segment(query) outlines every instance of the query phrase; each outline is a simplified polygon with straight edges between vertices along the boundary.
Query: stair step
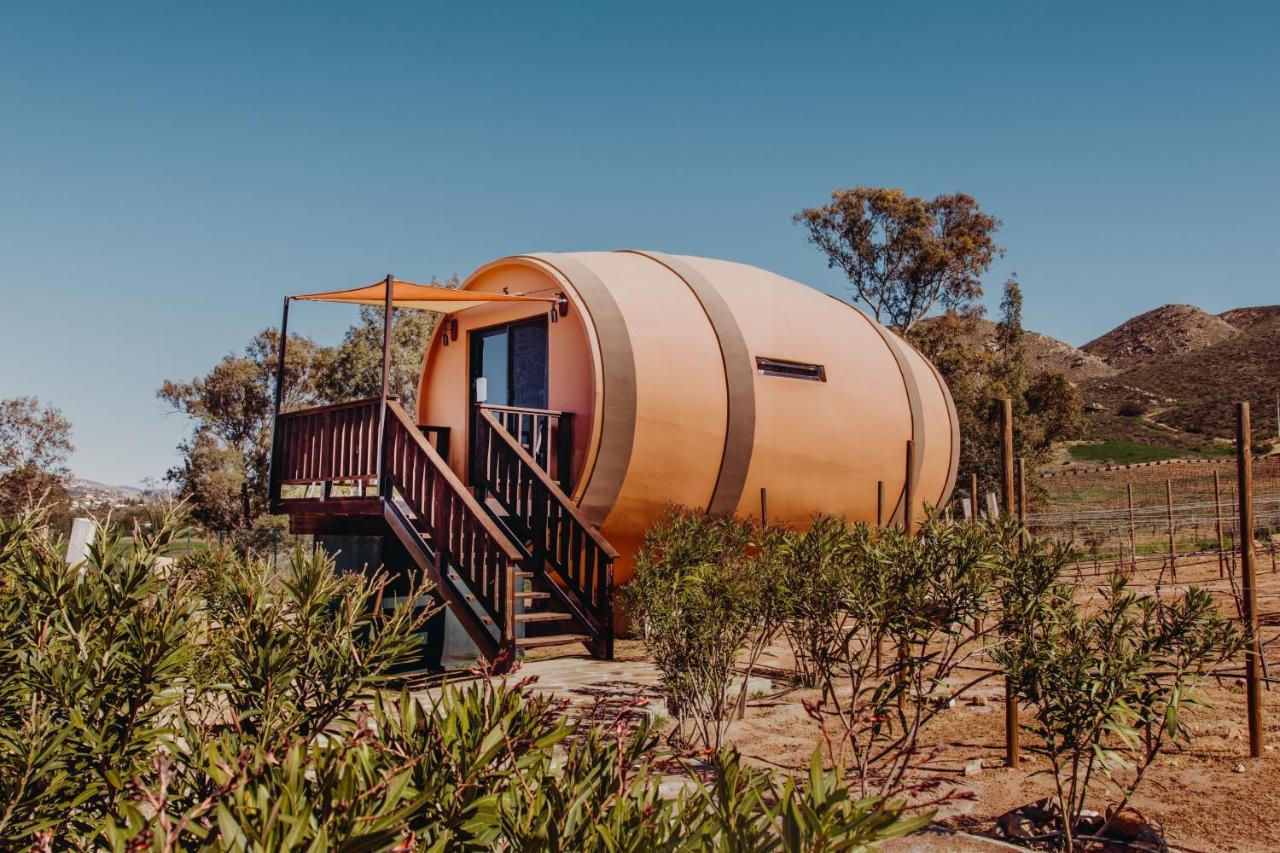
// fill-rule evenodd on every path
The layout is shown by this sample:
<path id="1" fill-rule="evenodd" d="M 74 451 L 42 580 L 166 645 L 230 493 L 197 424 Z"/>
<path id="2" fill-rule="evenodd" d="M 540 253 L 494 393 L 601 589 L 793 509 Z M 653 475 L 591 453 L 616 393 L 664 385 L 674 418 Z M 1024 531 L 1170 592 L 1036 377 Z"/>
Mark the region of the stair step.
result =
<path id="1" fill-rule="evenodd" d="M 515 614 L 515 622 L 519 623 L 542 622 L 561 621 L 571 619 L 571 614 L 564 612 L 541 611 Z"/>
<path id="2" fill-rule="evenodd" d="M 515 574 L 516 579 L 531 579 L 534 577 L 534 573 L 529 571 L 524 571 L 516 571 Z"/>
<path id="3" fill-rule="evenodd" d="M 577 643 L 591 642 L 591 636 L 583 634 L 559 634 L 553 635 L 517 638 L 514 645 L 519 648 L 529 648 Z"/>
<path id="4" fill-rule="evenodd" d="M 548 592 L 531 591 L 527 592 L 516 592 L 516 599 L 527 600 L 533 600 L 550 598 L 551 594 Z"/>

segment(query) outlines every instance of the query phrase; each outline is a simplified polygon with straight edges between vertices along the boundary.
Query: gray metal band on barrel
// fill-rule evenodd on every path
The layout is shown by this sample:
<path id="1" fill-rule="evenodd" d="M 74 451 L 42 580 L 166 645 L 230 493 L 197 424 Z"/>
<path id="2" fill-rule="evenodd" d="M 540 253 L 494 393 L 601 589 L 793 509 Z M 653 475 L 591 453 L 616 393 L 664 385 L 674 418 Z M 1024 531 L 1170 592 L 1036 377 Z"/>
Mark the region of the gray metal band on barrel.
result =
<path id="1" fill-rule="evenodd" d="M 736 512 L 744 490 L 755 441 L 755 379 L 750 354 L 741 330 L 728 304 L 715 286 L 691 265 L 680 257 L 658 252 L 631 250 L 621 250 L 646 257 L 664 266 L 683 281 L 700 304 L 717 338 L 722 358 L 726 388 L 727 410 L 726 430 L 721 462 L 708 508 L 711 514 L 729 515 Z"/>
<path id="2" fill-rule="evenodd" d="M 588 318 L 594 327 L 600 350 L 602 374 L 601 437 L 595 461 L 579 505 L 588 520 L 599 527 L 613 507 L 621 490 L 630 462 L 633 449 L 637 403 L 637 384 L 634 354 L 625 319 L 615 299 L 597 275 L 577 259 L 557 253 L 540 253 L 525 256 L 542 262 L 556 270 L 571 283 L 587 307 Z"/>
<path id="3" fill-rule="evenodd" d="M 901 375 L 908 400 L 911 420 L 911 437 L 914 443 L 916 463 L 913 468 L 911 476 L 912 493 L 918 495 L 917 487 L 921 465 L 918 461 L 925 457 L 925 438 L 923 426 L 923 407 L 918 384 L 902 347 L 907 346 L 898 337 L 873 319 L 838 297 L 828 294 L 834 300 L 848 307 L 865 320 L 878 334 L 892 355 Z M 903 523 L 905 516 L 906 476 L 893 511 L 887 520 L 893 523 Z M 902 447 L 904 466 L 906 446 L 904 441 Z"/>

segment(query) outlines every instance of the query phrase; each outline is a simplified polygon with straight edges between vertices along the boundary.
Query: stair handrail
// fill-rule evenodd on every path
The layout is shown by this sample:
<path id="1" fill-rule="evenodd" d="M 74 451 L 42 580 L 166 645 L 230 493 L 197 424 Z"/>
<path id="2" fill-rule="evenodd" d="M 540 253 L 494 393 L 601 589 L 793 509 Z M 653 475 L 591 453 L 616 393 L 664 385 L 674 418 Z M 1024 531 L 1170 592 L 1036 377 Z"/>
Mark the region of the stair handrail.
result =
<path id="1" fill-rule="evenodd" d="M 515 638 L 515 572 L 523 557 L 522 552 L 498 526 L 421 432 L 397 402 L 388 400 L 387 439 L 383 450 L 387 456 L 384 473 L 398 489 L 432 539 L 442 576 L 451 569 L 457 572 L 476 599 L 490 614 L 500 627 L 503 643 L 512 643 Z M 485 590 L 483 583 L 477 584 L 473 565 L 467 566 L 455 540 L 466 546 L 466 533 L 452 524 L 452 519 L 439 518 L 441 499 L 458 501 L 479 533 L 498 549 L 503 565 L 498 589 Z M 414 472 L 404 470 L 398 455 L 398 445 L 392 439 L 397 429 L 407 438 L 408 444 L 424 458 L 432 470 L 433 483 L 438 484 L 429 506 L 418 492 L 423 484 Z M 388 502 L 394 498 L 389 488 L 381 492 Z M 485 545 L 472 540 L 472 548 Z"/>
<path id="2" fill-rule="evenodd" d="M 620 554 L 614 547 L 583 514 L 578 506 L 533 458 L 517 440 L 490 414 L 483 410 L 491 407 L 486 406 L 481 409 L 482 415 L 504 443 L 531 469 L 533 474 L 564 507 L 573 520 L 583 528 L 586 535 L 612 559 L 616 559 Z"/>
<path id="3" fill-rule="evenodd" d="M 549 566 L 555 578 L 552 588 L 575 615 L 596 633 L 597 653 L 611 660 L 613 649 L 613 562 L 620 554 L 586 518 L 579 508 L 494 415 L 478 407 L 477 455 L 487 446 L 485 432 L 491 434 L 520 464 L 533 484 L 541 488 L 569 522 L 569 529 L 559 530 L 553 535 L 546 505 L 534 494 L 527 496 L 529 517 L 521 515 L 519 506 L 509 506 L 498 489 L 494 489 L 485 470 L 487 460 L 482 458 L 475 467 L 478 488 L 492 493 L 507 510 L 518 516 L 533 540 L 533 566 L 536 571 L 546 571 Z M 594 582 L 595 590 L 581 583 L 575 575 L 575 569 L 584 569 Z M 579 553 L 587 558 L 578 563 L 574 552 L 579 550 L 584 537 L 589 547 Z M 556 551 L 562 547 L 566 555 L 565 565 L 561 565 Z M 572 599 L 564 594 L 564 588 L 572 592 Z M 586 610 L 584 615 L 579 609 L 579 601 Z"/>

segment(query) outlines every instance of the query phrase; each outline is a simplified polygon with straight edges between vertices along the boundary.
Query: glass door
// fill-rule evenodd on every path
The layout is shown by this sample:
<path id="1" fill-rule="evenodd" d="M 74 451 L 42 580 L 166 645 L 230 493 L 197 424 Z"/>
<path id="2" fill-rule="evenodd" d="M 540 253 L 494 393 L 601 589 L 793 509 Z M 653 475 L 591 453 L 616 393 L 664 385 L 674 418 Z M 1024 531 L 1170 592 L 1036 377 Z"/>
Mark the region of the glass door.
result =
<path id="1" fill-rule="evenodd" d="M 548 400 L 548 346 L 546 317 L 477 330 L 470 333 L 470 385 L 471 403 L 534 408 L 546 408 Z"/>
<path id="2" fill-rule="evenodd" d="M 548 406 L 548 346 L 547 319 L 542 317 L 475 330 L 470 333 L 469 385 L 470 409 L 473 413 L 477 404 L 543 409 Z M 468 425 L 469 447 L 474 452 L 474 420 Z"/>

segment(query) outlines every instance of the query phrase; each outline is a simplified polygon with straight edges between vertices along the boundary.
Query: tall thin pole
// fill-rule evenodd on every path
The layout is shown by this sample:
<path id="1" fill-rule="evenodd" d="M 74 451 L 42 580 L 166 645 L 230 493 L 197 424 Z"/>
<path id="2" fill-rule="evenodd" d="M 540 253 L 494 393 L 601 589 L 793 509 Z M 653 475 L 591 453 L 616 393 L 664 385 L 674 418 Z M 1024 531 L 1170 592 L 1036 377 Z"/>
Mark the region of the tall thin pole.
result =
<path id="1" fill-rule="evenodd" d="M 970 474 L 971 520 L 976 524 L 980 518 L 978 488 L 978 477 L 976 472 Z"/>
<path id="2" fill-rule="evenodd" d="M 1002 511 L 1006 517 L 1012 517 L 1016 514 L 1015 493 L 1015 465 L 1013 431 L 1012 399 L 1008 398 L 1002 398 L 1001 406 L 1002 450 L 1001 454 L 1002 468 Z"/>
<path id="3" fill-rule="evenodd" d="M 1219 473 L 1215 467 L 1213 474 L 1215 513 L 1215 522 L 1218 552 L 1219 579 L 1225 578 L 1225 544 L 1223 531 L 1222 510 L 1220 496 L 1220 480 Z"/>
<path id="4" fill-rule="evenodd" d="M 1136 572 L 1137 568 L 1136 543 L 1136 530 L 1134 517 L 1133 498 L 1132 482 L 1127 482 L 1126 485 L 1129 531 L 1129 536 L 1131 563 L 1132 570 Z"/>
<path id="5" fill-rule="evenodd" d="M 1025 543 L 1028 534 L 1026 528 L 1026 510 L 1027 506 L 1025 461 L 1024 457 L 1017 457 L 1017 466 L 1018 485 L 1017 492 L 1017 510 L 1019 526 L 1022 530 L 1021 536 Z"/>
<path id="6" fill-rule="evenodd" d="M 274 394 L 274 402 L 268 475 L 268 503 L 280 499 L 280 488 L 276 480 L 278 464 L 277 455 L 277 427 L 282 406 L 286 357 L 290 296 L 283 299 L 282 317 L 278 347 L 278 355 Z"/>
<path id="7" fill-rule="evenodd" d="M 1166 479 L 1167 515 L 1168 546 L 1171 575 L 1173 582 L 1177 583 L 1176 564 L 1176 554 L 1174 533 L 1173 514 L 1172 483 L 1170 479 Z"/>
<path id="8" fill-rule="evenodd" d="M 1248 402 L 1239 402 L 1237 406 L 1237 451 L 1240 545 L 1242 574 L 1244 622 L 1247 635 L 1246 679 L 1247 707 L 1251 757 L 1261 757 L 1263 750 L 1263 734 L 1261 708 L 1261 680 L 1262 647 L 1258 629 L 1254 543 L 1253 495 L 1251 459 L 1251 428 Z"/>
<path id="9" fill-rule="evenodd" d="M 390 380 L 394 277 L 388 273 L 384 281 L 384 320 L 382 366 L 379 414 L 377 467 L 377 482 L 379 493 L 383 498 L 390 497 L 383 481 L 385 462 L 385 440 L 387 408 Z"/>
<path id="10" fill-rule="evenodd" d="M 883 527 L 884 521 L 884 480 L 878 480 L 876 490 L 876 528 L 879 529 Z"/>
<path id="11" fill-rule="evenodd" d="M 760 487 L 761 522 L 762 526 L 768 526 L 768 508 L 767 487 Z"/>
<path id="12" fill-rule="evenodd" d="M 1014 450 L 1012 400 L 1004 397 L 1001 401 L 1000 412 L 1002 436 L 1001 454 L 1002 468 L 1002 486 L 1003 512 L 1006 517 L 1012 517 L 1016 511 L 1014 489 Z M 1011 677 L 1006 672 L 1005 686 L 1006 764 L 1014 769 L 1020 766 L 1020 746 L 1019 713 L 1016 690 Z"/>

